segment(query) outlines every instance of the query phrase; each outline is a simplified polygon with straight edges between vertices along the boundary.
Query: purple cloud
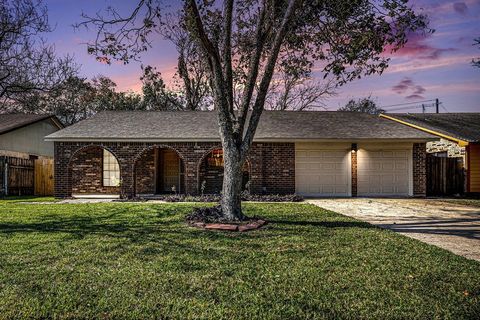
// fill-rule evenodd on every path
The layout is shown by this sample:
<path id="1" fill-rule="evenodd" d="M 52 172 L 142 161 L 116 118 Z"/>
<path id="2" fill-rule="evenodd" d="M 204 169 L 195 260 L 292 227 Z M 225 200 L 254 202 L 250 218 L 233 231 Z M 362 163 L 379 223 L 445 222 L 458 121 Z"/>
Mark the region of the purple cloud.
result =
<path id="1" fill-rule="evenodd" d="M 407 78 L 404 78 L 397 84 L 391 88 L 395 93 L 400 94 L 409 94 L 404 98 L 408 99 L 413 100 L 425 99 L 423 95 L 426 91 L 427 90 L 423 87 L 417 84 L 410 78 L 406 77 Z"/>
<path id="2" fill-rule="evenodd" d="M 414 85 L 413 81 L 409 78 L 404 78 L 396 85 L 392 87 L 392 90 L 395 92 L 399 94 L 402 94 L 406 92 L 409 88 L 414 86 Z"/>
<path id="3" fill-rule="evenodd" d="M 420 95 L 416 94 L 414 94 L 404 97 L 409 100 L 417 100 L 424 99 L 424 97 Z"/>
<path id="4" fill-rule="evenodd" d="M 415 87 L 414 94 L 422 94 L 427 90 L 423 87 L 418 85 L 416 86 Z"/>
<path id="5" fill-rule="evenodd" d="M 468 9 L 467 5 L 463 2 L 457 2 L 453 4 L 453 10 L 462 15 L 466 15 L 468 11 Z"/>

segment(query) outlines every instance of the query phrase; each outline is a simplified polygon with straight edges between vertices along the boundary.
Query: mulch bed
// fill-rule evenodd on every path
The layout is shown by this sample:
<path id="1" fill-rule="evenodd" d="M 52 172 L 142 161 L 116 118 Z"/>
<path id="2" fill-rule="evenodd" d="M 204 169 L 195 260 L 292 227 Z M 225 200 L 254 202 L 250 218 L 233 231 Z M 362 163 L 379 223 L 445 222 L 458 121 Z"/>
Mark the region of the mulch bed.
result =
<path id="1" fill-rule="evenodd" d="M 258 218 L 247 218 L 243 221 L 225 221 L 221 212 L 220 206 L 214 206 L 216 207 L 199 208 L 195 208 L 194 211 L 186 216 L 186 221 L 190 226 L 209 230 L 216 230 L 238 232 L 244 232 L 258 229 L 267 224 L 265 220 Z"/>
<path id="2" fill-rule="evenodd" d="M 190 226 L 210 230 L 232 231 L 237 232 L 244 232 L 258 229 L 262 227 L 262 226 L 266 224 L 266 220 L 257 219 L 259 220 L 254 220 L 246 221 L 242 223 L 213 223 L 193 222 L 189 223 Z"/>

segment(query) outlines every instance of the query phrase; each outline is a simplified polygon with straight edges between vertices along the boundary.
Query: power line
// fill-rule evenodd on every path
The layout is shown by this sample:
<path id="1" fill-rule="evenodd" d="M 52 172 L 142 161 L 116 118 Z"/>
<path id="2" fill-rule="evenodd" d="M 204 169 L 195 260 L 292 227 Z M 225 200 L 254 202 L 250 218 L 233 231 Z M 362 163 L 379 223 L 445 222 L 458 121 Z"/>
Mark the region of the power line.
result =
<path id="1" fill-rule="evenodd" d="M 445 111 L 446 113 L 450 113 L 449 112 L 446 107 L 445 107 L 443 103 L 440 103 L 440 107 L 442 107 Z"/>
<path id="2" fill-rule="evenodd" d="M 395 108 L 387 110 L 386 110 L 387 112 L 403 110 L 415 109 L 422 108 L 422 106 L 420 105 L 416 105 L 414 106 L 410 106 Z"/>
<path id="3" fill-rule="evenodd" d="M 405 103 L 390 105 L 380 107 L 382 108 L 386 108 L 400 106 L 415 104 L 426 102 L 435 101 L 435 99 L 430 99 L 428 100 L 417 101 L 413 102 Z"/>

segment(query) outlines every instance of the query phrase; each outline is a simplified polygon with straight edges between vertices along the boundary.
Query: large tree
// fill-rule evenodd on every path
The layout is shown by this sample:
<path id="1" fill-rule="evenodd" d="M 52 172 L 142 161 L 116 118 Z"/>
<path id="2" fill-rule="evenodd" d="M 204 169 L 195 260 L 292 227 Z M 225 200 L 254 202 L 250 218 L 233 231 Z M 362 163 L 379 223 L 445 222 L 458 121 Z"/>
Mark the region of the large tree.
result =
<path id="1" fill-rule="evenodd" d="M 179 94 L 173 92 L 167 88 L 160 72 L 157 71 L 155 67 L 149 66 L 142 67 L 143 73 L 140 79 L 142 82 L 142 110 L 182 110 L 184 104 Z"/>
<path id="2" fill-rule="evenodd" d="M 15 100 L 18 95 L 22 95 L 26 92 L 40 91 L 45 92 L 53 89 L 76 73 L 77 68 L 70 57 L 56 57 L 53 46 L 47 44 L 41 36 L 51 30 L 48 20 L 47 11 L 41 0 L 0 0 L 0 99 L 4 102 Z"/>
<path id="3" fill-rule="evenodd" d="M 45 113 L 54 114 L 66 125 L 71 125 L 92 115 L 95 111 L 95 106 L 96 92 L 92 85 L 84 78 L 73 76 L 66 80 L 56 87 L 48 92 L 26 92 L 22 94 L 18 94 L 15 101 L 10 102 L 11 111 L 30 113 Z"/>
<path id="4" fill-rule="evenodd" d="M 175 25 L 188 33 L 201 54 L 202 61 L 207 67 L 209 83 L 218 120 L 219 133 L 224 152 L 224 176 L 221 206 L 224 218 L 230 220 L 243 220 L 240 197 L 242 170 L 264 108 L 272 79 L 278 68 L 307 75 L 317 63 L 326 78 L 331 76 L 340 84 L 368 75 L 381 72 L 387 68 L 389 59 L 383 54 L 386 47 L 395 52 L 407 42 L 407 33 L 426 30 L 427 24 L 425 17 L 414 12 L 405 0 L 361 0 L 349 1 L 327 0 L 241 0 L 207 1 L 185 0 L 179 14 L 183 18 Z M 155 31 L 163 30 L 165 22 L 162 18 L 165 10 L 157 0 L 142 0 L 126 15 L 122 15 L 113 8 L 108 9 L 106 15 L 86 16 L 81 24 L 95 27 L 98 31 L 96 39 L 89 46 L 88 51 L 101 59 L 120 59 L 126 62 L 138 58 L 141 53 L 149 49 Z"/>
<path id="5" fill-rule="evenodd" d="M 72 76 L 47 92 L 39 91 L 30 91 L 17 94 L 14 101 L 11 101 L 7 104 L 8 110 L 6 111 L 32 113 L 48 113 L 55 114 L 65 125 L 70 125 L 89 117 L 100 111 L 107 110 L 145 110 L 143 101 L 141 96 L 133 92 L 120 92 L 116 91 L 116 83 L 107 77 L 100 75 L 89 81 L 85 78 L 81 78 L 76 76 Z"/>
<path id="6" fill-rule="evenodd" d="M 369 96 L 369 97 L 356 100 L 352 99 L 348 101 L 346 105 L 338 109 L 338 111 L 342 111 L 361 112 L 371 114 L 379 114 L 384 112 L 386 110 L 384 110 L 377 106 L 376 102 Z"/>

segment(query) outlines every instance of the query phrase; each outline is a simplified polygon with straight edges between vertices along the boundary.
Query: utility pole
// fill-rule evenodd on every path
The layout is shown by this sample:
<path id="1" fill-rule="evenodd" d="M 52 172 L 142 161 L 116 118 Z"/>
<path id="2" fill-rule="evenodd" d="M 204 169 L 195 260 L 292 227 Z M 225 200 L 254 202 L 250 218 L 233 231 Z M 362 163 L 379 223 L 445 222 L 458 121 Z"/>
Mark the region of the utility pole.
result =
<path id="1" fill-rule="evenodd" d="M 437 97 L 435 100 L 436 113 L 439 113 L 439 100 Z"/>

